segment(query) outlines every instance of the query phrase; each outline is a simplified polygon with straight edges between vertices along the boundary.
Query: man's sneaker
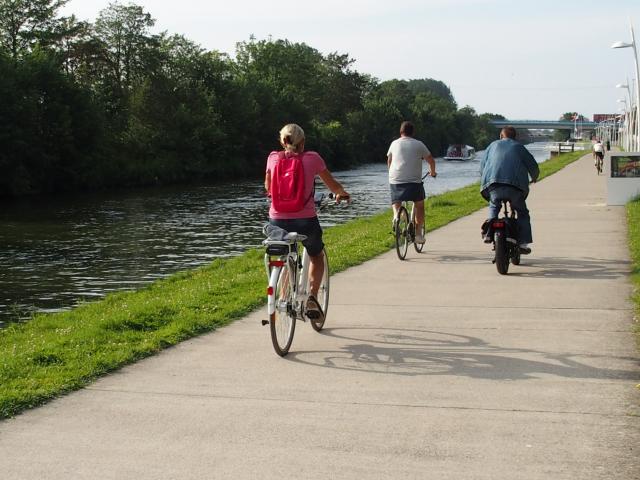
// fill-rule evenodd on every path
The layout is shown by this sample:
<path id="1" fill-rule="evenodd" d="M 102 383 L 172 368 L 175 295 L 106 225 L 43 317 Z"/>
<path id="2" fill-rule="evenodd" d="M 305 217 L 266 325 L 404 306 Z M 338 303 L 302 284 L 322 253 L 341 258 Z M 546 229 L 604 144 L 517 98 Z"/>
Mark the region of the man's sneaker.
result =
<path id="1" fill-rule="evenodd" d="M 422 244 L 426 243 L 425 242 L 425 237 L 422 231 L 417 231 L 415 234 L 415 243 Z"/>
<path id="2" fill-rule="evenodd" d="M 519 247 L 519 251 L 521 255 L 527 255 L 531 253 L 531 249 L 526 243 L 524 244 L 520 244 Z"/>
<path id="3" fill-rule="evenodd" d="M 483 240 L 483 241 L 485 244 L 489 244 L 493 243 L 493 238 L 489 235 L 484 235 Z"/>

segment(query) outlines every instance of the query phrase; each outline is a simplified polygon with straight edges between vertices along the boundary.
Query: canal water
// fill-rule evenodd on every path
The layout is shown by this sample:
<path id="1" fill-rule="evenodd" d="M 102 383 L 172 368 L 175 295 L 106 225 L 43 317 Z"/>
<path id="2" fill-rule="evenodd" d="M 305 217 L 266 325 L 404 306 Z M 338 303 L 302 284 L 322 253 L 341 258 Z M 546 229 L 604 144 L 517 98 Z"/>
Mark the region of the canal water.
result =
<path id="1" fill-rule="evenodd" d="M 58 311 L 70 308 L 79 302 L 102 297 L 109 292 L 135 289 L 176 272 L 206 264 L 215 258 L 238 255 L 250 248 L 259 246 L 263 238 L 261 231 L 267 217 L 267 205 L 261 181 L 243 181 L 222 184 L 136 190 L 95 194 L 78 194 L 48 198 L 34 198 L 3 202 L 0 214 L 0 324 L 26 316 L 33 311 Z M 339 224 L 354 218 L 373 214 L 389 207 L 386 163 L 377 163 L 334 174 L 351 194 L 354 201 L 349 207 L 336 206 L 323 212 L 321 219 L 324 226 Z M 437 158 L 438 178 L 426 178 L 425 189 L 430 196 L 478 181 L 480 160 L 484 152 L 479 152 L 475 159 L 467 162 L 448 162 Z M 549 158 L 546 144 L 536 143 L 527 146 L 539 163 Z"/>

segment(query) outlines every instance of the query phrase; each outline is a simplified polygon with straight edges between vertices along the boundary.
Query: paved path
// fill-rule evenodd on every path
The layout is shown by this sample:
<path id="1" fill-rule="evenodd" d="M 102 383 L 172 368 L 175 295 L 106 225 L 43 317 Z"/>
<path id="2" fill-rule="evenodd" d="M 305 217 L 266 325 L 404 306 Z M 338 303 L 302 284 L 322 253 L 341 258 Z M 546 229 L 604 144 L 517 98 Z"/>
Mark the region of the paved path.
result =
<path id="1" fill-rule="evenodd" d="M 462 219 L 428 235 L 426 254 L 409 253 L 409 262 L 398 262 L 393 251 L 332 278 L 332 303 L 325 333 L 320 335 L 301 324 L 288 359 L 281 359 L 272 352 L 267 329 L 259 326 L 260 311 L 220 331 L 189 341 L 101 380 L 88 388 L 0 424 L 0 477 L 4 479 L 284 479 L 608 479 L 640 479 L 640 395 L 635 386 L 640 380 L 639 356 L 630 332 L 632 319 L 624 208 L 605 206 L 605 178 L 596 176 L 589 157 L 534 186 L 530 202 L 534 218 L 534 253 L 506 277 L 498 275 L 478 234 L 484 211 Z"/>

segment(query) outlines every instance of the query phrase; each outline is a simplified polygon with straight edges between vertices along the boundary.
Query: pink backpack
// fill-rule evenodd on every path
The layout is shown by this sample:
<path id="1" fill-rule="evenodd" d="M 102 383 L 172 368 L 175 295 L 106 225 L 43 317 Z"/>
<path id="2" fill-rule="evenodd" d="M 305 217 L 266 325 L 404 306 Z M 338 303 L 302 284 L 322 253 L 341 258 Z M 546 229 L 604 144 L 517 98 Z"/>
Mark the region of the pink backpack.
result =
<path id="1" fill-rule="evenodd" d="M 287 157 L 284 152 L 278 152 L 278 158 L 276 161 L 271 180 L 271 196 L 274 209 L 278 212 L 289 213 L 301 211 L 308 200 L 311 196 L 306 197 L 304 193 L 305 189 L 305 179 L 302 158 L 304 154 L 299 154 Z"/>

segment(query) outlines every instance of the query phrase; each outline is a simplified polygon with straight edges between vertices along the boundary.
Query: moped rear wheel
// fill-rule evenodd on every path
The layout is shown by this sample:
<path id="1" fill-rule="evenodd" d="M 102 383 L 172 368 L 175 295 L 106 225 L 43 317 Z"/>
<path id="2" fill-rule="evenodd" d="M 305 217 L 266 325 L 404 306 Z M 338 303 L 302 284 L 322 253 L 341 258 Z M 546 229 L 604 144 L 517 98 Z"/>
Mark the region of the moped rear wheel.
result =
<path id="1" fill-rule="evenodd" d="M 497 270 L 500 274 L 505 275 L 508 273 L 509 263 L 509 257 L 507 249 L 507 242 L 504 231 L 497 230 L 494 235 L 495 241 L 495 262 Z"/>

